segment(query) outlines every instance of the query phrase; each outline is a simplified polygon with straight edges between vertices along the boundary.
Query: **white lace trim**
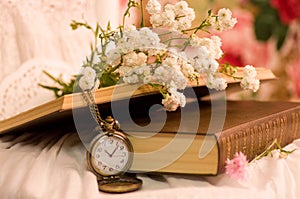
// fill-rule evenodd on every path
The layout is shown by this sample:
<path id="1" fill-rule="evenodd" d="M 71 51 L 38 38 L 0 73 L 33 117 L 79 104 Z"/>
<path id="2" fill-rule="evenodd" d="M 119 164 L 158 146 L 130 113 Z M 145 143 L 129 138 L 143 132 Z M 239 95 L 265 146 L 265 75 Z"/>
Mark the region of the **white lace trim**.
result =
<path id="1" fill-rule="evenodd" d="M 51 86 L 55 85 L 54 81 L 44 74 L 44 70 L 56 77 L 62 74 L 67 78 L 74 72 L 67 64 L 61 61 L 56 61 L 44 59 L 33 59 L 24 63 L 19 69 L 9 76 L 4 79 L 0 85 L 0 120 L 2 120 L 39 105 L 55 98 L 54 93 L 50 91 L 39 86 L 38 84 L 50 85 Z"/>

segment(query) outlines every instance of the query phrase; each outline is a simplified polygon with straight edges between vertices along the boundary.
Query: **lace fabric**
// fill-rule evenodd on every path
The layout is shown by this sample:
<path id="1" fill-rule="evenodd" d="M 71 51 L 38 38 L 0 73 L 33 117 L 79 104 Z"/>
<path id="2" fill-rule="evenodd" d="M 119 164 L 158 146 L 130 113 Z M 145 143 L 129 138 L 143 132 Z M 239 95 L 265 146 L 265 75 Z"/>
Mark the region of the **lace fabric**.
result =
<path id="1" fill-rule="evenodd" d="M 52 75 L 56 77 L 60 76 L 61 74 L 65 75 L 65 79 L 70 78 L 72 73 L 72 68 L 67 64 L 65 62 L 46 59 L 33 59 L 24 63 L 19 69 L 9 76 L 5 78 L 0 86 L 0 120 L 5 119 L 51 100 L 55 97 L 53 92 L 49 90 L 42 88 L 39 84 L 54 86 L 55 82 L 46 75 L 43 71 L 47 71 Z"/>
<path id="2" fill-rule="evenodd" d="M 90 52 L 90 43 L 92 42 L 93 36 L 91 32 L 83 28 L 72 30 L 70 24 L 72 20 L 82 21 L 84 20 L 93 26 L 97 21 L 102 25 L 107 23 L 107 18 L 118 19 L 119 13 L 112 11 L 110 15 L 101 19 L 101 11 L 105 6 L 107 14 L 109 9 L 112 10 L 117 1 L 97 0 L 1 0 L 0 3 L 0 101 L 0 120 L 6 118 L 55 98 L 52 92 L 42 88 L 37 84 L 53 85 L 53 81 L 42 72 L 45 70 L 56 77 L 60 74 L 74 74 L 78 73 L 83 60 Z"/>
<path id="3" fill-rule="evenodd" d="M 89 46 L 92 39 L 92 34 L 83 28 L 75 31 L 72 30 L 69 25 L 73 19 L 83 21 L 82 17 L 91 24 L 95 24 L 97 19 L 92 1 L 84 0 L 53 0 L 49 1 L 43 0 L 1 0 L 0 5 L 0 36 L 1 40 L 0 47 L 1 51 L 0 60 L 1 67 L 0 80 L 15 70 L 23 63 L 30 59 L 41 57 L 57 60 L 62 60 L 74 66 L 80 66 L 82 61 L 89 52 Z"/>

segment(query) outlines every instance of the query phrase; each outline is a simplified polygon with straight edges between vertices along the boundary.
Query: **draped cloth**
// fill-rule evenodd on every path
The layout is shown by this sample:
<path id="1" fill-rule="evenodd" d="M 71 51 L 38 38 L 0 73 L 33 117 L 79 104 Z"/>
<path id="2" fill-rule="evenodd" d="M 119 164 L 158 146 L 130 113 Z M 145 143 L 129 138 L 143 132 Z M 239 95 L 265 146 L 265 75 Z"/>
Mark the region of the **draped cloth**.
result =
<path id="1" fill-rule="evenodd" d="M 280 159 L 277 151 L 273 151 L 273 157 L 269 156 L 250 164 L 248 168 L 248 179 L 244 181 L 238 181 L 223 174 L 216 176 L 209 176 L 164 174 L 140 174 L 137 176 L 143 180 L 143 186 L 140 191 L 118 195 L 99 192 L 97 188 L 96 176 L 87 169 L 85 161 L 85 154 L 86 150 L 82 144 L 76 132 L 69 131 L 61 127 L 61 130 L 56 130 L 28 132 L 17 135 L 5 135 L 0 137 L 0 188 L 1 198 L 6 199 L 25 199 L 38 198 L 43 199 L 47 198 L 52 199 L 78 199 L 87 198 L 91 199 L 112 198 L 190 198 L 224 198 L 225 194 L 227 198 L 298 198 L 300 191 L 298 188 L 300 184 L 300 140 L 296 140 L 285 148 L 289 150 L 297 149 L 285 159 Z"/>

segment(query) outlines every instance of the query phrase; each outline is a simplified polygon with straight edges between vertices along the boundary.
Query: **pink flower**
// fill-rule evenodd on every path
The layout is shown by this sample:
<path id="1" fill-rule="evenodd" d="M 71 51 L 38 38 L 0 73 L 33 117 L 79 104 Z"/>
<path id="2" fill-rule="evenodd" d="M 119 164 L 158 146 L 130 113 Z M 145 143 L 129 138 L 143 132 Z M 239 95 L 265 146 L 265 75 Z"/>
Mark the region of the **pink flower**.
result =
<path id="1" fill-rule="evenodd" d="M 288 68 L 287 72 L 292 82 L 293 92 L 297 97 L 300 97 L 300 67 L 300 57 L 296 59 L 288 66 Z"/>
<path id="2" fill-rule="evenodd" d="M 271 0 L 271 5 L 278 10 L 280 18 L 284 23 L 288 24 L 292 21 L 296 19 L 300 18 L 300 1 L 298 0 Z"/>
<path id="3" fill-rule="evenodd" d="M 228 63 L 232 65 L 239 66 L 243 66 L 248 64 L 257 67 L 268 67 L 269 63 L 272 58 L 272 52 L 269 47 L 270 43 L 264 43 L 257 41 L 254 32 L 253 27 L 254 19 L 252 14 L 248 11 L 239 9 L 235 9 L 233 12 L 233 16 L 237 18 L 238 22 L 235 27 L 231 30 L 220 33 L 216 33 L 222 38 L 222 49 L 225 53 L 221 63 Z"/>
<path id="4" fill-rule="evenodd" d="M 246 170 L 248 163 L 248 162 L 245 155 L 241 152 L 237 152 L 234 156 L 234 158 L 230 160 L 228 159 L 226 160 L 225 173 L 231 177 L 236 179 L 239 180 L 244 180 L 247 178 L 246 174 Z"/>

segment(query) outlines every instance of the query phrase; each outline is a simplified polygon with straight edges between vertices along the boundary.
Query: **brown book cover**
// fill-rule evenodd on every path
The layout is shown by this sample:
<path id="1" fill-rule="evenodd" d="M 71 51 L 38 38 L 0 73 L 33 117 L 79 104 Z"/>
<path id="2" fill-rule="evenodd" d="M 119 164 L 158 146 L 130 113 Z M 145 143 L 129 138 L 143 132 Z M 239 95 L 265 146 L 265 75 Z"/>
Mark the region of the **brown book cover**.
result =
<path id="1" fill-rule="evenodd" d="M 132 169 L 138 171 L 149 171 L 153 170 L 161 172 L 183 173 L 196 174 L 211 174 L 213 175 L 224 172 L 226 158 L 232 159 L 235 153 L 240 151 L 244 153 L 249 161 L 261 153 L 262 153 L 276 138 L 282 147 L 290 143 L 295 139 L 300 138 L 300 103 L 290 102 L 237 101 L 227 101 L 224 108 L 224 102 L 220 102 L 200 101 L 198 111 L 194 103 L 198 104 L 196 101 L 187 105 L 184 115 L 182 117 L 182 111 L 168 112 L 166 119 L 159 120 L 162 110 L 157 110 L 151 115 L 152 127 L 159 126 L 164 122 L 164 125 L 160 132 L 146 139 L 142 138 L 143 134 L 152 133 L 150 129 L 144 132 L 136 132 L 132 129 L 123 127 L 133 136 L 131 138 L 137 154 Z M 136 123 L 144 126 L 150 121 L 149 117 L 143 118 L 139 117 L 135 119 Z M 195 121 L 200 110 L 200 119 Z M 171 148 L 167 150 L 160 150 L 167 146 Z M 172 142 L 176 142 L 173 146 L 168 146 Z M 195 129 L 195 124 L 198 124 L 198 129 Z M 147 153 L 154 153 L 155 155 L 150 155 Z M 169 158 L 169 156 L 174 156 L 174 158 Z M 173 160 L 172 164 L 169 160 Z M 176 141 L 176 136 L 179 136 Z"/>

